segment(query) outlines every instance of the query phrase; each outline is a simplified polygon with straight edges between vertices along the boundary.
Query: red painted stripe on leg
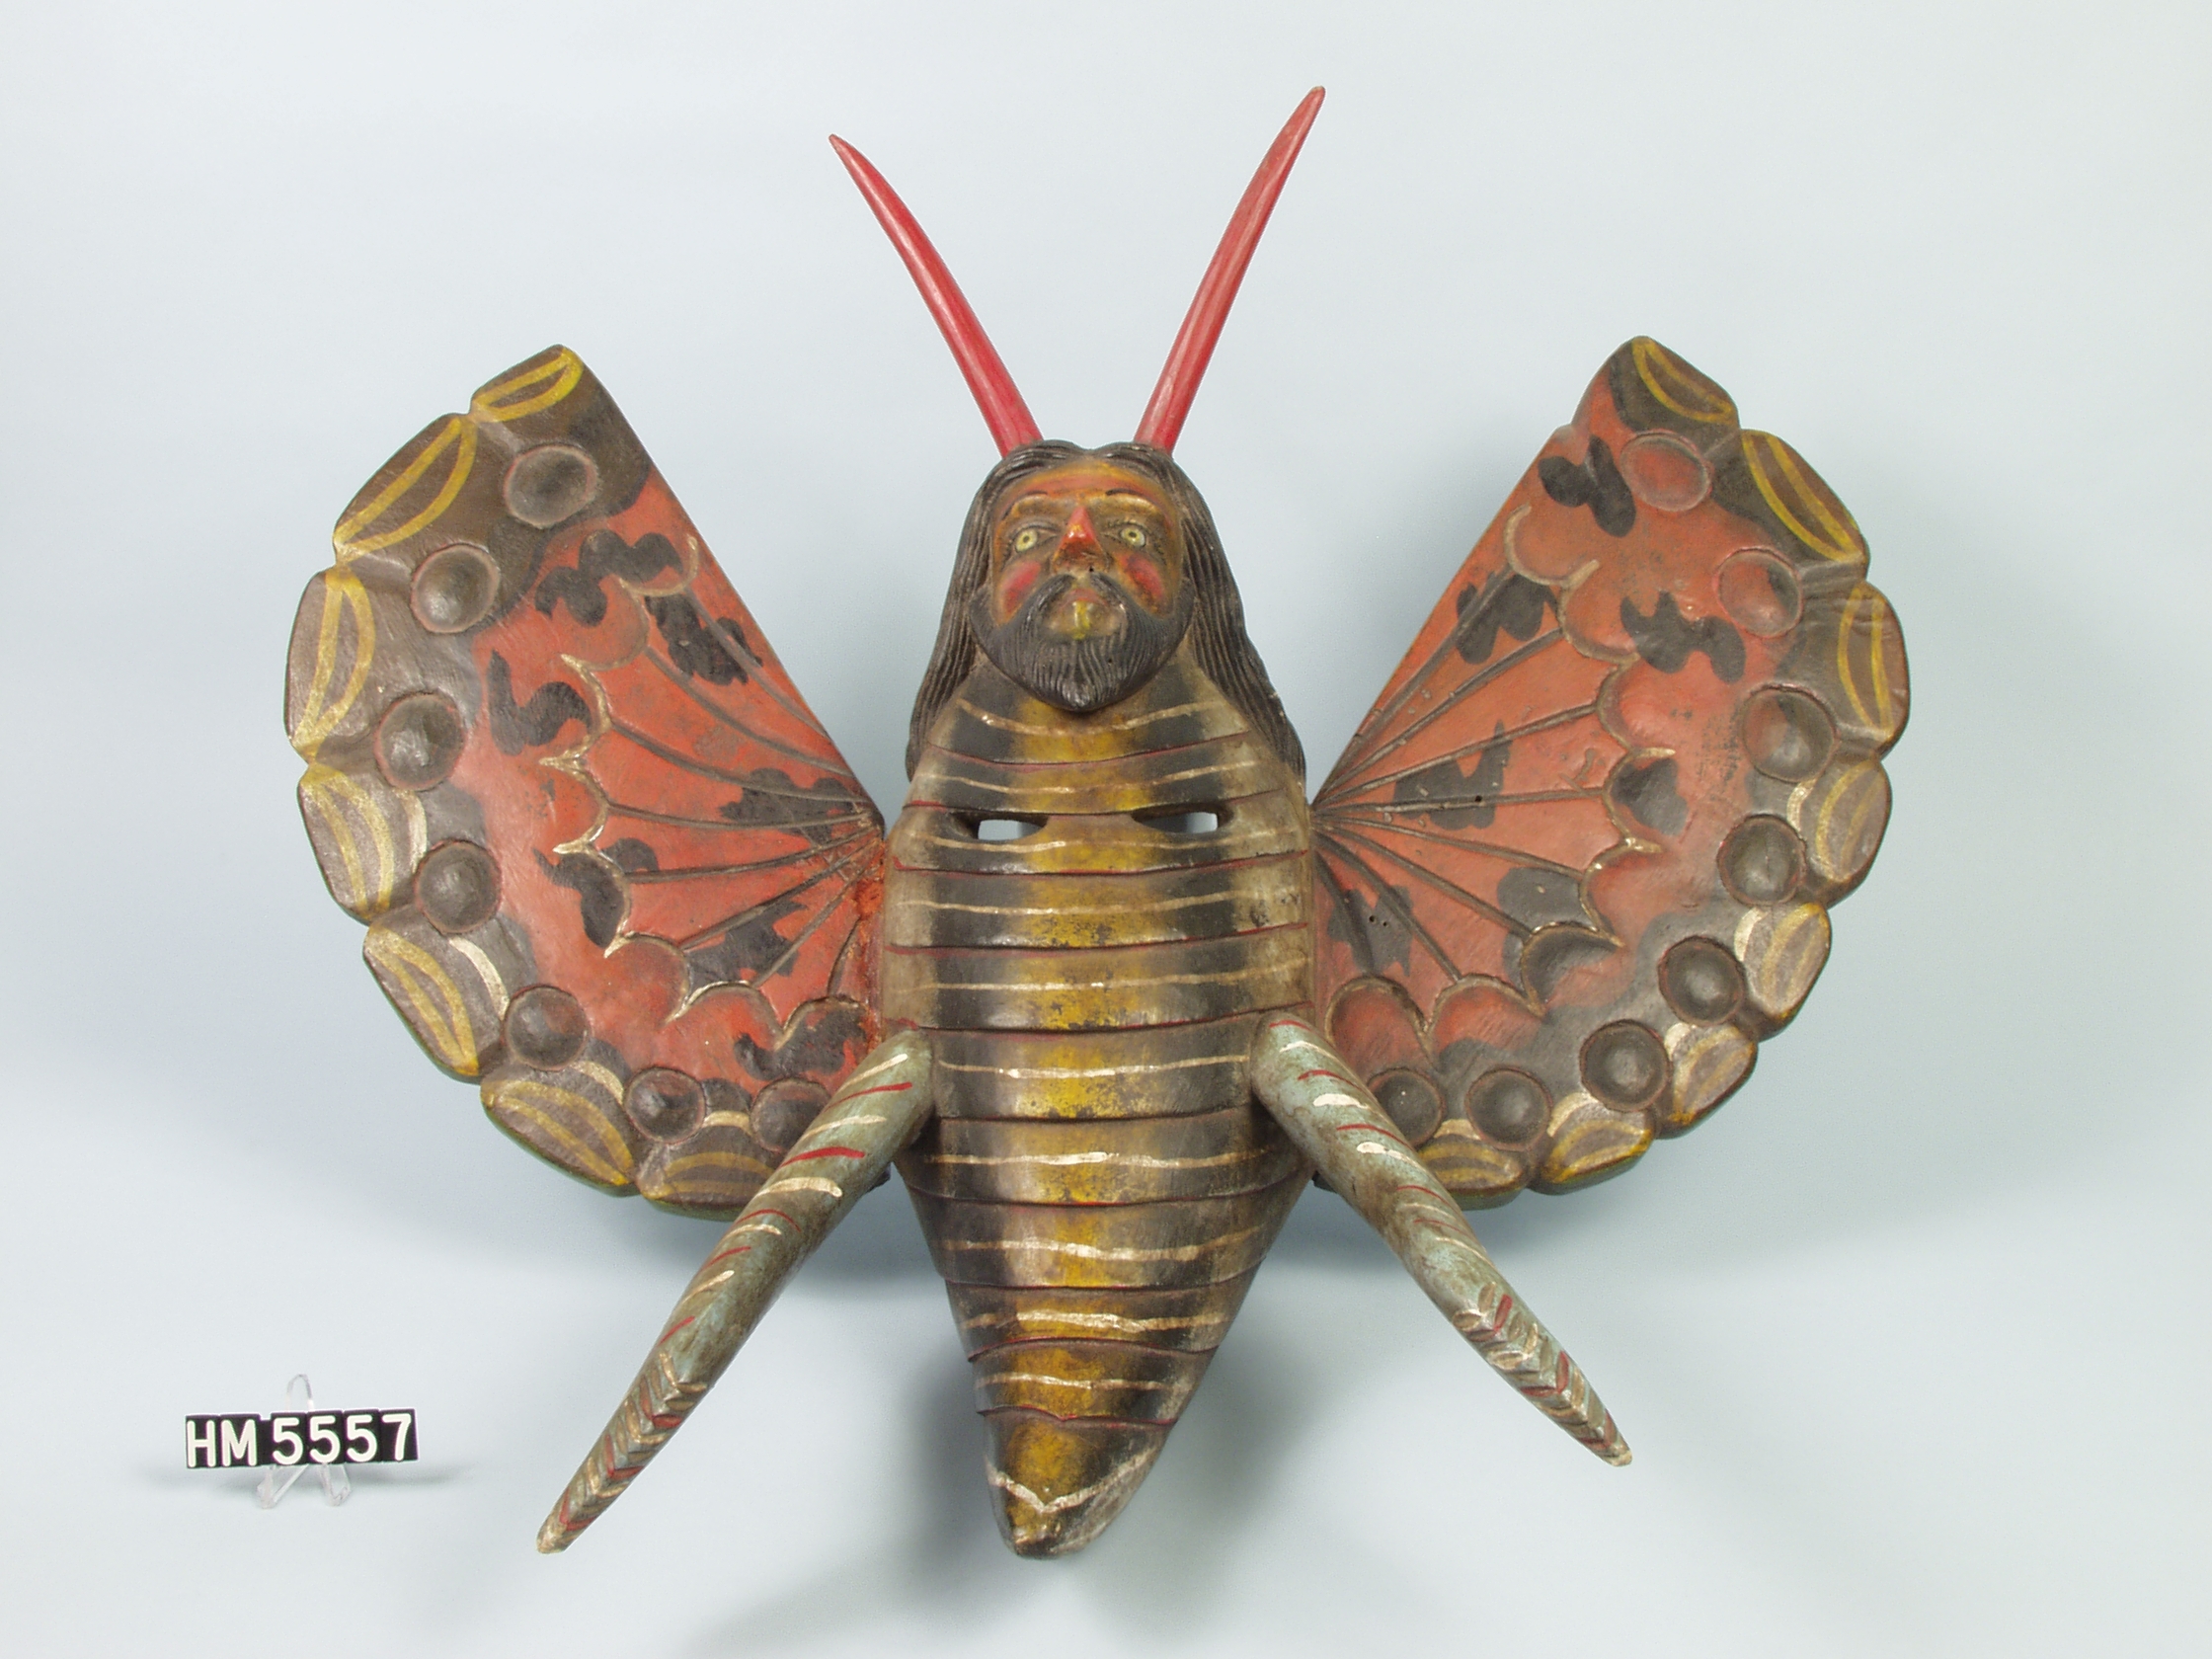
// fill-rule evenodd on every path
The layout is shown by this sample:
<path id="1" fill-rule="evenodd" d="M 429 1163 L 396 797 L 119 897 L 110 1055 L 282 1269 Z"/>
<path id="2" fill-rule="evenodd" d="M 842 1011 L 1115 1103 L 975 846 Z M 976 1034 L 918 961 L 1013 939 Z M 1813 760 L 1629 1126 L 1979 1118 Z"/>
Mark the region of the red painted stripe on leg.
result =
<path id="1" fill-rule="evenodd" d="M 783 1161 L 786 1165 L 826 1157 L 845 1157 L 857 1159 L 865 1157 L 865 1152 L 860 1149 L 846 1146 L 829 1146 L 789 1155 Z"/>

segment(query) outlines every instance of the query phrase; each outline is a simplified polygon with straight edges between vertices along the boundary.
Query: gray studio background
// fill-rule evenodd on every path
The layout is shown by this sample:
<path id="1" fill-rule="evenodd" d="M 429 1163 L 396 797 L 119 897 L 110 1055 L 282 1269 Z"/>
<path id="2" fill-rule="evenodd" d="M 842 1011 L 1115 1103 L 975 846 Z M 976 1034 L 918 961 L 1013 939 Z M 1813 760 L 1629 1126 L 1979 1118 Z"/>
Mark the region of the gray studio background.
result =
<path id="1" fill-rule="evenodd" d="M 0 1402 L 8 1429 L 0 1637 L 14 1653 L 1328 1653 L 1405 1647 L 1620 1655 L 2182 1653 L 2203 1642 L 2206 1083 L 2207 102 L 2212 34 L 2201 6 L 936 6 L 16 4 L 0 17 L 0 705 L 6 708 L 5 1191 L 0 1214 Z M 964 1362 L 902 1192 L 885 1188 L 824 1251 L 672 1452 L 568 1557 L 539 1559 L 530 1538 L 715 1231 L 574 1187 L 510 1146 L 421 1057 L 357 961 L 359 930 L 326 900 L 296 820 L 278 703 L 286 629 L 340 508 L 396 444 L 503 368 L 559 340 L 604 378 L 879 803 L 896 806 L 906 716 L 987 435 L 932 326 L 823 136 L 860 143 L 908 198 L 950 260 L 1048 432 L 1094 442 L 1128 435 L 1226 213 L 1276 125 L 1313 82 L 1331 90 L 1177 450 L 1218 513 L 1261 651 L 1322 770 L 1496 504 L 1621 339 L 1655 334 L 1802 450 L 1857 514 L 1911 644 L 1915 700 L 1881 867 L 1840 911 L 1826 980 L 1734 1105 L 1611 1187 L 1476 1219 L 1506 1268 L 1591 1371 L 1639 1454 L 1626 1473 L 1585 1457 L 1488 1376 L 1347 1211 L 1309 1194 L 1154 1475 L 1104 1540 L 1070 1561 L 1018 1562 L 992 1532 Z M 327 1402 L 420 1407 L 426 1457 L 327 1510 L 308 1484 L 265 1515 L 241 1478 L 182 1469 L 185 1412 L 271 1409 L 299 1369 Z"/>

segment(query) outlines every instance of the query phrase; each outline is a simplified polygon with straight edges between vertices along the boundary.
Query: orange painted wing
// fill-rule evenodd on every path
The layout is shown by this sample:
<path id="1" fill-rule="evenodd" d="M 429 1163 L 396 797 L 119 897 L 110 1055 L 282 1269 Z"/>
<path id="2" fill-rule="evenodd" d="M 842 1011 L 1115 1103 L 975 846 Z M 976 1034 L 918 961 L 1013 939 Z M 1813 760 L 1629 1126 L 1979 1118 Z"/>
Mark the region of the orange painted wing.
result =
<path id="1" fill-rule="evenodd" d="M 478 391 L 467 413 L 434 421 L 365 485 L 336 528 L 336 565 L 307 586 L 288 660 L 286 729 L 308 766 L 299 788 L 303 817 L 334 899 L 368 926 L 364 955 L 387 995 L 439 1066 L 479 1082 L 488 1114 L 527 1147 L 593 1185 L 693 1213 L 734 1214 L 876 1036 L 874 932 L 884 847 L 881 820 L 608 396 L 573 353 L 556 347 Z"/>
<path id="2" fill-rule="evenodd" d="M 1331 1034 L 1462 1203 L 1502 1203 L 1524 1187 L 1563 1191 L 1620 1172 L 1658 1137 L 1691 1129 L 1744 1081 L 1761 1041 L 1792 1017 L 1826 960 L 1829 907 L 1863 879 L 1886 826 L 1890 790 L 1880 761 L 1907 718 L 1906 659 L 1894 612 L 1865 579 L 1866 546 L 1846 510 L 1786 443 L 1740 428 L 1726 393 L 1653 342 L 1639 338 L 1616 353 L 1478 542 L 1315 799 L 1319 996 Z"/>

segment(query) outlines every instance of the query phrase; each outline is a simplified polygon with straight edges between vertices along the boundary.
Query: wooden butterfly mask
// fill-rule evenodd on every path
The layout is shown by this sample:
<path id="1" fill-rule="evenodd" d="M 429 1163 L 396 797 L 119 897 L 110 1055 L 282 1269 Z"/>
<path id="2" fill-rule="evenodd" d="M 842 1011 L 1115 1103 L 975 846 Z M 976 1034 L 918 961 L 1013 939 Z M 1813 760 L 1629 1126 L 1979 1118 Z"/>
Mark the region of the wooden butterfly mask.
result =
<path id="1" fill-rule="evenodd" d="M 1251 642 L 1220 537 L 1171 451 L 1245 267 L 1321 100 L 1316 90 L 1276 140 L 1224 238 L 1132 441 L 1092 451 L 1045 439 L 941 260 L 876 170 L 836 144 L 952 347 L 1002 454 L 972 508 L 908 739 L 909 798 L 889 830 L 613 403 L 574 353 L 555 347 L 494 380 L 402 448 L 356 497 L 299 607 L 285 708 L 307 830 L 333 897 L 366 926 L 366 962 L 411 1030 L 513 1138 L 592 1186 L 731 1222 L 538 1540 L 565 1548 L 682 1423 L 806 1254 L 894 1166 L 908 1185 L 972 1361 L 1000 1530 L 1026 1555 L 1077 1549 L 1111 1522 L 1152 1463 L 1297 1197 L 1318 1179 L 1374 1224 L 1423 1290 L 1505 1380 L 1608 1462 L 1628 1450 L 1584 1377 L 1482 1253 L 1463 1211 L 1605 1180 L 1714 1111 L 1804 1000 L 1829 952 L 1829 908 L 1864 878 L 1888 821 L 1884 754 L 1907 717 L 1903 641 L 1850 514 L 1787 443 L 1742 427 L 1721 388 L 1647 338 L 1617 351 L 1476 543 L 1328 777 L 1308 801 L 1303 753 Z"/>

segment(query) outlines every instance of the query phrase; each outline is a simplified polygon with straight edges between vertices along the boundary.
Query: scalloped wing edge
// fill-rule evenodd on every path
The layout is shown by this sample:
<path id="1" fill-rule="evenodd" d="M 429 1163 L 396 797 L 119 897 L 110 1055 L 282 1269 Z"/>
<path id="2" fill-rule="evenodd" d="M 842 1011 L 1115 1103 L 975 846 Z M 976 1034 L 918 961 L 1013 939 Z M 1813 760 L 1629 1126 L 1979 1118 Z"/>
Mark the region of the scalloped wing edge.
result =
<path id="1" fill-rule="evenodd" d="M 351 502 L 333 532 L 334 566 L 310 579 L 295 621 L 284 697 L 286 734 L 305 762 L 297 804 L 331 898 L 367 928 L 362 955 L 374 979 L 428 1057 L 446 1074 L 477 1083 L 489 1118 L 531 1152 L 587 1184 L 687 1214 L 734 1216 L 851 1066 L 877 1042 L 874 934 L 882 853 L 879 817 L 873 847 L 857 847 L 858 914 L 830 969 L 826 994 L 778 1003 L 753 984 L 721 984 L 683 995 L 670 1026 L 737 1028 L 743 1048 L 712 1066 L 643 1065 L 594 1033 L 561 1029 L 578 1016 L 573 996 L 544 983 L 526 929 L 498 908 L 433 921 L 417 887 L 434 854 L 455 866 L 465 890 L 468 860 L 486 838 L 482 806 L 441 774 L 427 785 L 408 771 L 410 754 L 460 747 L 483 712 L 484 686 L 453 641 L 515 605 L 535 579 L 544 546 L 465 551 L 440 527 L 473 511 L 494 520 L 514 510 L 518 457 L 555 450 L 587 456 L 589 500 L 620 511 L 659 477 L 619 412 L 574 352 L 555 346 L 485 383 L 462 415 L 439 416 L 397 451 Z M 614 941 L 632 971 L 666 979 L 673 950 L 643 934 Z M 821 730 L 762 644 L 763 688 L 800 721 Z M 424 569 L 439 557 L 455 569 L 427 584 Z M 578 503 L 530 504 L 534 519 Z M 454 628 L 454 603 L 477 618 Z M 681 1029 L 659 1034 L 683 1049 Z"/>
<path id="2" fill-rule="evenodd" d="M 1644 930 L 1626 998 L 1581 1006 L 1572 997 L 1576 976 L 1627 944 L 1602 924 L 1557 923 L 1535 930 L 1521 954 L 1518 982 L 1473 974 L 1447 986 L 1424 1011 L 1394 979 L 1369 972 L 1320 988 L 1326 1029 L 1462 1206 L 1493 1207 L 1525 1190 L 1565 1193 L 1623 1173 L 1659 1139 L 1682 1135 L 1705 1119 L 1749 1078 L 1761 1043 L 1795 1017 L 1825 965 L 1830 945 L 1829 909 L 1864 880 L 1886 830 L 1891 796 L 1881 758 L 1901 737 L 1910 705 L 1904 645 L 1893 607 L 1865 579 L 1866 545 L 1855 521 L 1814 470 L 1782 439 L 1737 426 L 1734 402 L 1714 383 L 1652 340 L 1636 338 L 1608 359 L 1575 417 L 1580 430 L 1601 394 L 1636 432 L 1671 434 L 1705 458 L 1713 500 L 1761 528 L 1796 578 L 1803 604 L 1787 651 L 1768 684 L 1819 704 L 1833 735 L 1817 764 L 1782 766 L 1788 777 L 1750 767 L 1750 808 L 1719 847 L 1707 901 Z M 1345 752 L 1409 681 L 1446 606 L 1442 602 Z M 1585 906 L 1596 871 L 1647 849 L 1617 808 L 1623 839 L 1583 872 Z M 1482 540 L 1509 536 L 1514 506 L 1538 471 L 1535 466 Z M 1316 861 L 1316 915 L 1338 903 L 1333 883 Z M 1325 822 L 1333 775 L 1316 797 L 1315 820 Z M 1447 590 L 1447 600 L 1480 555 L 1481 542 Z M 1700 993 L 1733 977 L 1733 997 Z M 1558 602 L 1576 578 L 1545 583 Z M 1615 771 L 1640 758 L 1625 748 Z M 1623 1091 L 1620 1079 L 1657 1078 Z"/>

